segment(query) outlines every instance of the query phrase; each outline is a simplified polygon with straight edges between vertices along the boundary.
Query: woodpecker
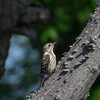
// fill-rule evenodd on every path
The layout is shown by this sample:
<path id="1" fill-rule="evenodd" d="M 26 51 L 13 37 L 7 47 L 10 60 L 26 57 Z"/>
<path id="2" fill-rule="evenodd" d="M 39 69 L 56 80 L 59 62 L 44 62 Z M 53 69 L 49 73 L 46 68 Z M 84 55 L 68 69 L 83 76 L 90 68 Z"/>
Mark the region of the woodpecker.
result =
<path id="1" fill-rule="evenodd" d="M 54 47 L 54 45 L 57 43 L 55 42 L 53 43 L 48 43 L 44 45 L 43 50 L 44 52 L 42 60 L 41 71 L 41 86 L 43 86 L 45 80 L 46 80 L 52 75 L 55 70 L 56 66 L 56 56 L 53 51 Z"/>

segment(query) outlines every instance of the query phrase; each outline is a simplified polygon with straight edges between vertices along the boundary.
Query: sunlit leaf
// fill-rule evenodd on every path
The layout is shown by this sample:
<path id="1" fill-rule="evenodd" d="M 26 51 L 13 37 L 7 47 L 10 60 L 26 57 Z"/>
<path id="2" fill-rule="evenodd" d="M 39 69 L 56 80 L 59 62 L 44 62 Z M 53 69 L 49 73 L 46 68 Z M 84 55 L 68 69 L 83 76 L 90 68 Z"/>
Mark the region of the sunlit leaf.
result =
<path id="1" fill-rule="evenodd" d="M 59 38 L 57 29 L 54 27 L 51 26 L 49 27 L 43 31 L 42 36 L 41 38 L 43 42 L 47 42 L 47 40 L 52 39 L 53 40 L 57 40 Z"/>

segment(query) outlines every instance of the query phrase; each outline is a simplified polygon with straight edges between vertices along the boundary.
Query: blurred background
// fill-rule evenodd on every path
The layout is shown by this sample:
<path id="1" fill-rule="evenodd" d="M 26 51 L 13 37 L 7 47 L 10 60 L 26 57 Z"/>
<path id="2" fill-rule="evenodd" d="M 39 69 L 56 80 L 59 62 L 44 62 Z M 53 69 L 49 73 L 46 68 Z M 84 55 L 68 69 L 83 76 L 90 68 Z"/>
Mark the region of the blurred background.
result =
<path id="1" fill-rule="evenodd" d="M 97 7 L 98 6 L 94 0 L 30 0 L 30 4 L 35 4 L 43 6 L 48 9 L 51 15 L 51 20 L 49 24 L 47 25 L 43 25 L 35 24 L 31 26 L 34 28 L 34 39 L 19 35 L 14 34 L 10 40 L 10 45 L 8 57 L 7 57 L 5 66 L 6 72 L 4 76 L 2 78 L 0 82 L 0 100 L 23 100 L 27 99 L 25 97 L 30 91 L 34 91 L 37 90 L 40 84 L 40 69 L 42 56 L 43 52 L 42 48 L 46 42 L 53 42 L 57 41 L 57 44 L 55 48 L 55 53 L 57 56 L 57 62 L 62 57 L 62 53 L 68 51 L 69 49 L 69 45 L 71 45 L 75 42 L 75 38 L 79 35 L 86 25 L 90 16 L 90 14 L 94 12 L 95 7 Z M 100 76 L 94 84 L 90 91 L 90 97 L 86 100 L 100 100 L 100 85 L 99 80 L 100 82 Z"/>

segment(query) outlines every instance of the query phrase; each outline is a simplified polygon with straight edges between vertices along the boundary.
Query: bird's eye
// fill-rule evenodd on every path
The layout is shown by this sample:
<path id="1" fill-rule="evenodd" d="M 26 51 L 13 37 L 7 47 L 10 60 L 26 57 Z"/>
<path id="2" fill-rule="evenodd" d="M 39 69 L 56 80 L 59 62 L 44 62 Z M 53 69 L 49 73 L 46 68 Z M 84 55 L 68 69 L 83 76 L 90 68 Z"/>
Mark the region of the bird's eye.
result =
<path id="1" fill-rule="evenodd" d="M 49 43 L 48 47 L 52 46 L 50 45 Z"/>

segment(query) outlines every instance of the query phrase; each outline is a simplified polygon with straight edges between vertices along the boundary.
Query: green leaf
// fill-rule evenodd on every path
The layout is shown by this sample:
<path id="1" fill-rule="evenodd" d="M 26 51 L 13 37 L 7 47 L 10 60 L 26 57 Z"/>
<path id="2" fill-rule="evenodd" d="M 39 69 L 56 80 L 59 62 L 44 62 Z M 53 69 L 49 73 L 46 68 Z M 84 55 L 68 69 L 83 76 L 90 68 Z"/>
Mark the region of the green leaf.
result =
<path id="1" fill-rule="evenodd" d="M 42 42 L 46 42 L 50 39 L 55 40 L 57 40 L 59 36 L 58 37 L 58 32 L 56 28 L 52 26 L 49 27 L 43 31 L 41 38 Z"/>

